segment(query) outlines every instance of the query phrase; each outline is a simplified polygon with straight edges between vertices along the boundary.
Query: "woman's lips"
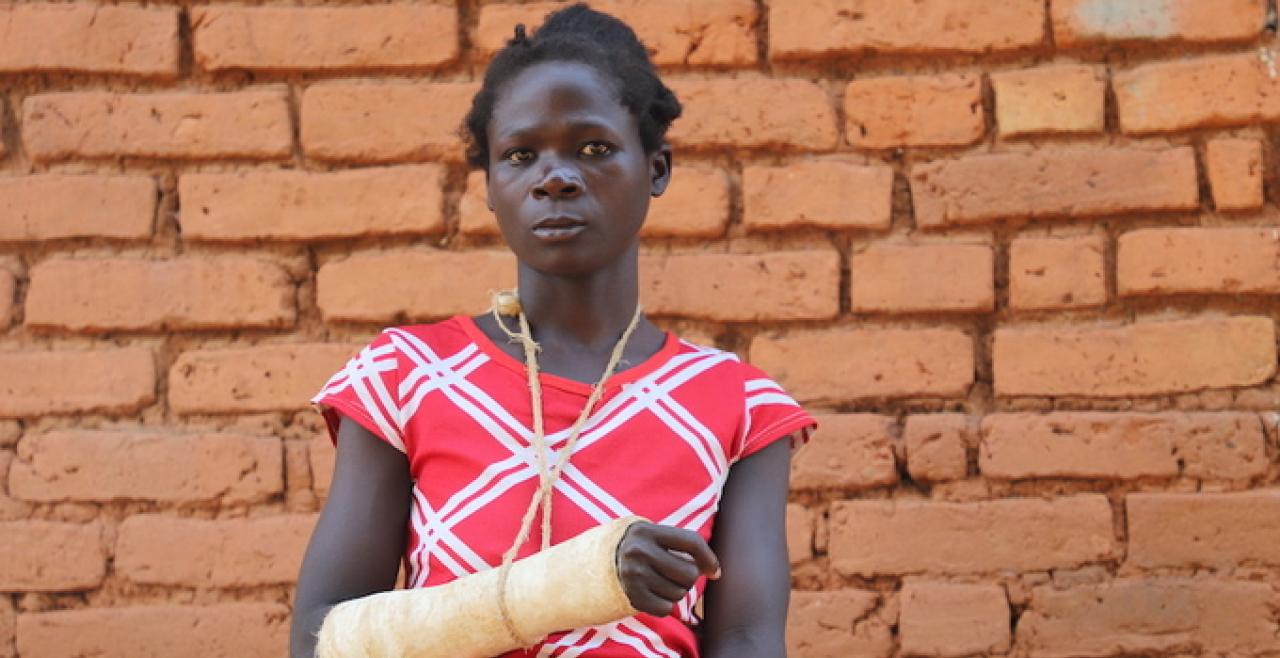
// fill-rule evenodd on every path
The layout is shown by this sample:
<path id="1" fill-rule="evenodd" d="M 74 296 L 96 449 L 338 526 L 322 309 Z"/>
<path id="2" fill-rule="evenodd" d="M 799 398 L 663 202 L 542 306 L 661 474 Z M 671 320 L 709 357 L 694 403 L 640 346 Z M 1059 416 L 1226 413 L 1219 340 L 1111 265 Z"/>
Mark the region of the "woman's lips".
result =
<path id="1" fill-rule="evenodd" d="M 547 242 L 559 242 L 571 239 L 584 231 L 587 225 L 584 221 L 575 217 L 558 216 L 541 219 L 534 224 L 532 230 L 533 234 L 541 240 Z"/>

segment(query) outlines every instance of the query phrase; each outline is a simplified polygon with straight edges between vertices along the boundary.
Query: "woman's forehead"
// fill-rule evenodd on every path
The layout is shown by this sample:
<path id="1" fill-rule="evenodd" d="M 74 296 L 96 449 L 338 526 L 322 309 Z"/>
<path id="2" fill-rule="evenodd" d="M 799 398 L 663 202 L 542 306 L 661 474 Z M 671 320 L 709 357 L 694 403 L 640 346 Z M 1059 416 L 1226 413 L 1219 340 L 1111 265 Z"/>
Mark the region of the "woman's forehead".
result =
<path id="1" fill-rule="evenodd" d="M 491 134 L 499 138 L 505 135 L 524 133 L 544 127 L 589 124 L 613 124 L 616 130 L 632 126 L 633 119 L 616 94 L 616 83 L 590 65 L 576 62 L 552 61 L 531 66 L 510 80 L 499 95 L 495 104 L 490 127 Z"/>

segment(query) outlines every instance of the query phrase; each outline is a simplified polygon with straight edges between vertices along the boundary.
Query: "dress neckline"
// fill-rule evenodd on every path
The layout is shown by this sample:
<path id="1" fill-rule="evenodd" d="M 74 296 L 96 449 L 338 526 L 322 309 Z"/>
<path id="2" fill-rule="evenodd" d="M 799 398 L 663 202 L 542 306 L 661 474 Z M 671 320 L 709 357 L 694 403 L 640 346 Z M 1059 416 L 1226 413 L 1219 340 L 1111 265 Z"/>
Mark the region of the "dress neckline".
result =
<path id="1" fill-rule="evenodd" d="M 679 351 L 679 339 L 669 331 L 663 331 L 664 341 L 659 350 L 641 362 L 616 372 L 605 381 L 605 388 L 618 387 L 636 380 L 650 373 L 666 362 Z M 501 349 L 476 323 L 473 317 L 466 315 L 457 315 L 453 318 L 477 346 L 496 363 L 517 373 L 522 379 L 527 377 L 525 363 L 516 359 Z M 584 396 L 589 396 L 593 385 L 550 373 L 540 372 L 538 377 L 544 386 L 549 386 Z"/>

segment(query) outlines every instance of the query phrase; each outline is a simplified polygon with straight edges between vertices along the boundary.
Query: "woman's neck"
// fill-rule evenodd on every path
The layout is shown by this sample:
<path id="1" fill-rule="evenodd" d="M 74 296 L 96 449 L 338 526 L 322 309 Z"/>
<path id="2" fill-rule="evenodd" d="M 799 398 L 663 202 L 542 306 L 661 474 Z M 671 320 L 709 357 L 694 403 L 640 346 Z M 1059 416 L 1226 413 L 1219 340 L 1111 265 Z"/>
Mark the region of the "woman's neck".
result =
<path id="1" fill-rule="evenodd" d="M 636 250 L 628 251 L 615 265 L 581 277 L 551 277 L 520 264 L 517 277 L 520 302 L 538 342 L 596 350 L 611 348 L 632 318 L 638 302 L 638 283 Z"/>

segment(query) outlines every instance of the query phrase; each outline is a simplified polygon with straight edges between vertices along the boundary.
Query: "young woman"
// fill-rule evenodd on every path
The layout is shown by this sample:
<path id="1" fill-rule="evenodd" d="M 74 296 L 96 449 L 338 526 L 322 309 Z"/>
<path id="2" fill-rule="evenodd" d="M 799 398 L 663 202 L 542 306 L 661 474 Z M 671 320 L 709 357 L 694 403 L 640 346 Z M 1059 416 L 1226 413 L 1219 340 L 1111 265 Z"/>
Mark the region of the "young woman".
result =
<path id="1" fill-rule="evenodd" d="M 556 633 L 511 656 L 781 657 L 789 588 L 784 521 L 791 447 L 806 439 L 814 420 L 763 373 L 723 351 L 693 345 L 659 329 L 638 311 L 638 235 L 652 197 L 662 194 L 672 177 L 672 151 L 663 138 L 681 105 L 660 80 L 632 29 L 613 18 L 578 5 L 551 14 L 532 39 L 522 31 L 493 60 L 467 119 L 470 164 L 487 172 L 488 202 L 518 263 L 519 317 L 494 313 L 385 330 L 312 400 L 322 409 L 338 449 L 330 494 L 305 556 L 293 612 L 292 656 L 310 658 L 325 612 L 340 602 L 393 588 L 402 561 L 409 587 L 432 587 L 500 564 L 539 485 L 539 456 L 531 449 L 533 405 L 522 346 L 509 338 L 525 324 L 538 344 L 536 359 L 546 446 L 560 451 L 622 336 L 621 359 L 584 424 L 552 493 L 550 542 L 558 544 L 609 520 L 635 514 L 654 521 L 631 527 L 617 550 L 624 592 L 640 615 L 611 624 Z M 543 544 L 539 523 L 517 555 L 530 556 Z M 694 609 L 705 592 L 704 619 Z"/>

